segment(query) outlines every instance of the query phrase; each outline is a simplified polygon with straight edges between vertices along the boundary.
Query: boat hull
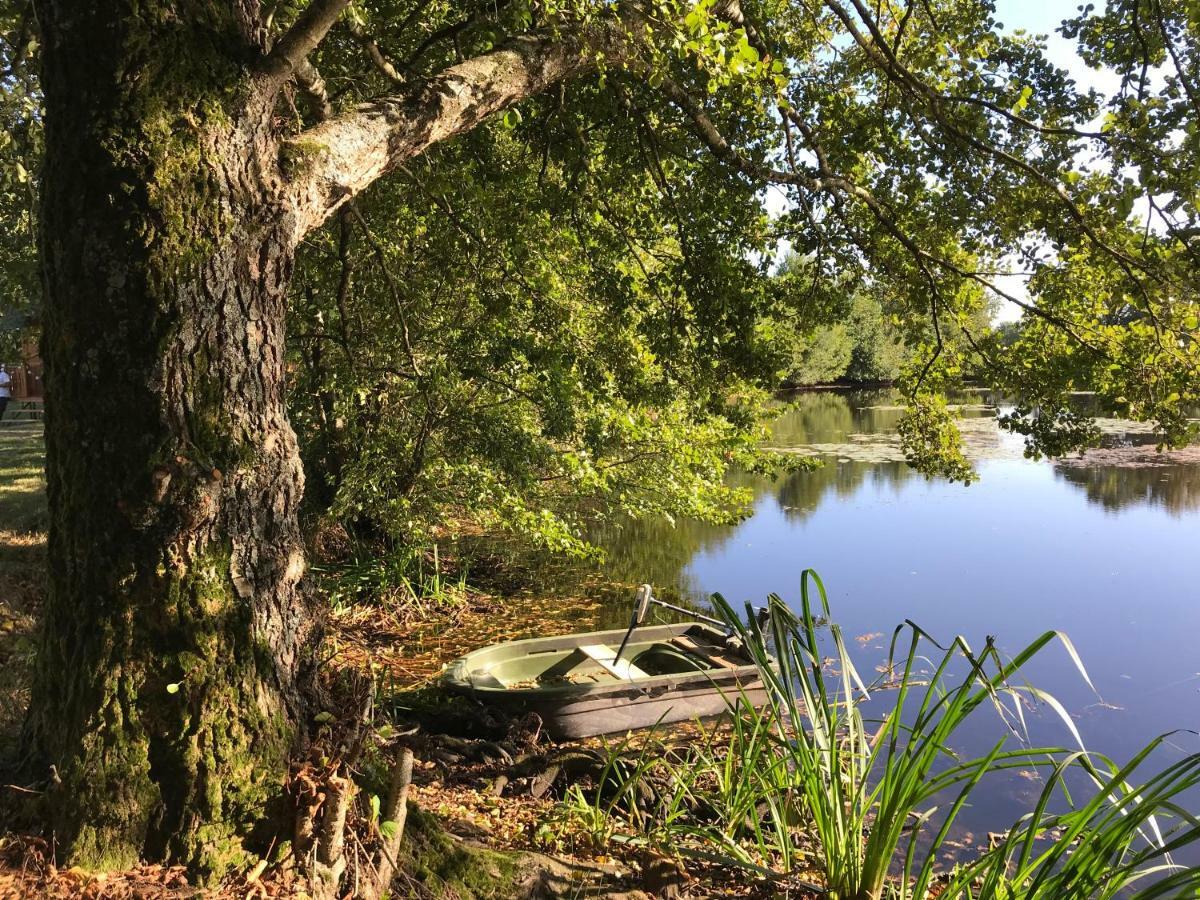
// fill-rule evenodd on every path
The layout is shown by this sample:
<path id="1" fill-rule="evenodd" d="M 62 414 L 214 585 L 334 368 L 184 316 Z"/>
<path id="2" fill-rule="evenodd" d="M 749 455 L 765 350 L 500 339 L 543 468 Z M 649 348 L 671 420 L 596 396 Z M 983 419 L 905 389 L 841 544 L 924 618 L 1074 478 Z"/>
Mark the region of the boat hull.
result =
<path id="1" fill-rule="evenodd" d="M 758 669 L 751 664 L 678 674 L 661 675 L 602 684 L 572 684 L 518 688 L 489 683 L 488 671 L 506 658 L 536 659 L 539 655 L 557 653 L 591 644 L 619 644 L 623 630 L 527 640 L 484 648 L 452 663 L 442 677 L 444 686 L 514 716 L 536 712 L 552 739 L 569 740 L 723 715 L 741 699 L 758 707 L 768 700 Z M 639 629 L 639 644 L 644 645 L 686 636 L 722 640 L 725 635 L 707 626 L 688 623 Z"/>

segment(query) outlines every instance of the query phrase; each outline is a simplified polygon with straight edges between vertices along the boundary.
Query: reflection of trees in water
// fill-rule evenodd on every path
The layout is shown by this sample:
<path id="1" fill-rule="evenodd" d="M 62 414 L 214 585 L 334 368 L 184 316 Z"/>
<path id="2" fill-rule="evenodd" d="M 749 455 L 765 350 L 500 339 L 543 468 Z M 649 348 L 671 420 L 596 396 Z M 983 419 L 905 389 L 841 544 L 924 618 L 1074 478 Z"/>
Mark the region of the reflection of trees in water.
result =
<path id="1" fill-rule="evenodd" d="M 895 430 L 901 412 L 894 408 L 898 395 L 896 391 L 889 389 L 866 391 L 822 391 L 793 395 L 790 399 L 793 408 L 784 413 L 772 426 L 770 444 L 783 447 L 820 443 L 845 442 L 852 434 L 890 432 Z M 880 406 L 891 407 L 886 409 L 871 408 Z"/>
<path id="2" fill-rule="evenodd" d="M 855 434 L 886 434 L 895 432 L 901 412 L 897 407 L 899 394 L 892 389 L 842 392 L 824 391 L 797 395 L 793 398 L 794 408 L 785 413 L 773 426 L 771 442 L 779 446 L 850 443 Z M 789 518 L 804 518 L 816 509 L 826 495 L 832 493 L 839 497 L 850 497 L 865 483 L 897 487 L 914 474 L 903 462 L 830 461 L 817 470 L 793 473 L 780 479 L 772 486 L 778 503 Z"/>
<path id="3" fill-rule="evenodd" d="M 678 590 L 677 597 L 699 596 L 698 586 L 688 582 L 683 570 L 698 553 L 716 551 L 735 534 L 736 528 L 681 519 L 673 525 L 663 520 L 626 520 L 595 526 L 590 537 L 609 554 L 604 570 L 606 576 L 628 584 L 650 581 L 668 596 Z M 1200 464 L 1137 464 L 1131 456 L 1129 464 L 1061 463 L 1053 466 L 1058 477 L 1084 491 L 1088 501 L 1113 511 L 1140 504 L 1156 505 L 1175 513 L 1200 508 Z M 774 425 L 771 443 L 780 446 L 854 444 L 851 435 L 893 434 L 900 413 L 896 391 L 822 392 L 805 393 L 794 398 L 794 405 Z M 802 520 L 811 515 L 827 497 L 850 498 L 865 486 L 897 492 L 911 479 L 921 477 L 900 460 L 866 461 L 860 459 L 828 460 L 824 466 L 771 479 L 745 474 L 732 474 L 731 483 L 752 489 L 757 500 L 770 495 L 791 521 Z M 986 450 L 1000 438 L 993 420 L 971 420 L 969 424 L 992 428 L 987 434 L 972 434 L 977 429 L 965 428 L 977 451 Z M 628 597 L 616 598 L 612 622 L 626 615 Z M 1127 434 L 1119 441 L 1132 451 L 1143 436 Z M 991 399 L 968 395 L 964 403 Z"/>
<path id="4" fill-rule="evenodd" d="M 776 487 L 776 500 L 789 519 L 804 519 L 816 509 L 827 494 L 832 493 L 839 497 L 852 497 L 866 482 L 876 487 L 885 486 L 897 490 L 912 477 L 920 477 L 904 462 L 867 463 L 852 461 L 839 463 L 830 461 L 818 469 L 807 472 L 797 472 L 781 479 Z"/>
<path id="5" fill-rule="evenodd" d="M 590 538 L 605 550 L 607 555 L 603 570 L 607 576 L 619 581 L 630 583 L 648 582 L 666 591 L 678 587 L 682 594 L 695 594 L 694 585 L 687 584 L 681 573 L 689 561 L 699 552 L 720 547 L 731 537 L 735 530 L 734 526 L 718 525 L 680 518 L 673 526 L 663 519 L 648 520 L 626 520 L 596 526 Z"/>
<path id="6" fill-rule="evenodd" d="M 1200 465 L 1167 465 L 1135 466 L 1063 465 L 1054 466 L 1056 476 L 1085 491 L 1088 500 L 1112 511 L 1138 505 L 1161 506 L 1173 514 L 1200 508 Z"/>

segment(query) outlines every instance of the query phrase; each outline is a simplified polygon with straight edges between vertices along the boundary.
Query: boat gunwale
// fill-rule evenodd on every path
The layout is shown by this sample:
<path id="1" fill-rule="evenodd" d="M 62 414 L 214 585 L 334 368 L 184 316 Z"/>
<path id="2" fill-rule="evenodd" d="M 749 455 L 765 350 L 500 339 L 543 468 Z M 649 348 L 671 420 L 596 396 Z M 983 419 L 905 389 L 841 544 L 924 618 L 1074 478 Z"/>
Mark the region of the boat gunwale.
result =
<path id="1" fill-rule="evenodd" d="M 470 661 L 503 648 L 527 651 L 540 644 L 546 648 L 541 652 L 569 651 L 591 643 L 608 643 L 607 638 L 622 638 L 627 629 L 613 629 L 604 631 L 585 632 L 496 643 L 479 648 L 449 663 L 441 674 L 441 681 L 449 687 L 480 695 L 518 699 L 580 696 L 595 697 L 607 694 L 644 693 L 663 686 L 684 689 L 699 687 L 717 689 L 739 686 L 751 676 L 758 677 L 758 667 L 751 661 L 732 669 L 718 666 L 686 673 L 673 673 L 601 683 L 584 684 L 568 683 L 521 687 L 477 685 L 471 679 Z M 726 633 L 704 623 L 684 622 L 644 627 L 640 642 L 659 643 L 665 638 L 683 635 L 699 628 L 706 636 L 724 639 Z"/>

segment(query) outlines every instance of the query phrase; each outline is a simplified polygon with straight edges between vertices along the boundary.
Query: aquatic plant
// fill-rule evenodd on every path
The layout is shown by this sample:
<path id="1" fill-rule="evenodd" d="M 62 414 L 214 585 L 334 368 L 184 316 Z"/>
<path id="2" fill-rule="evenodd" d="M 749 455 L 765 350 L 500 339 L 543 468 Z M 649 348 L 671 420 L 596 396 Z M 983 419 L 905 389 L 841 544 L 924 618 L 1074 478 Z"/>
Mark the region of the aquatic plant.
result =
<path id="1" fill-rule="evenodd" d="M 883 678 L 869 689 L 854 667 L 839 627 L 832 620 L 824 586 L 813 571 L 803 573 L 799 615 L 773 594 L 765 632 L 752 615 L 745 623 L 721 596 L 713 595 L 714 606 L 755 661 L 767 690 L 767 703 L 757 710 L 742 696 L 732 699 L 730 730 L 707 729 L 708 739 L 654 758 L 642 750 L 634 767 L 611 766 L 598 794 L 614 799 L 601 809 L 625 823 L 625 839 L 650 843 L 663 852 L 701 858 L 771 878 L 803 873 L 819 880 L 818 891 L 841 900 L 942 897 L 975 900 L 1111 897 L 1124 890 L 1144 900 L 1200 887 L 1200 870 L 1177 864 L 1171 854 L 1200 840 L 1198 820 L 1179 805 L 1179 798 L 1200 783 L 1200 755 L 1191 755 L 1136 786 L 1131 781 L 1164 739 L 1153 741 L 1124 767 L 1086 750 L 1069 714 L 1055 697 L 1019 679 L 1022 668 L 1051 644 L 1060 644 L 1085 682 L 1091 680 L 1068 637 L 1049 630 L 1007 660 L 989 638 L 977 652 L 960 636 L 944 647 L 909 620 L 894 631 Z M 1033 810 L 1014 825 L 997 846 L 947 872 L 939 871 L 939 859 L 951 849 L 956 819 L 987 775 L 1016 769 L 1037 771 L 1045 786 Z M 967 719 L 982 706 L 994 709 L 1006 732 L 982 757 L 962 758 L 952 748 Z M 1032 746 L 1024 708 L 1032 703 L 1052 710 L 1079 746 Z M 657 805 L 635 802 L 634 780 L 658 780 Z"/>

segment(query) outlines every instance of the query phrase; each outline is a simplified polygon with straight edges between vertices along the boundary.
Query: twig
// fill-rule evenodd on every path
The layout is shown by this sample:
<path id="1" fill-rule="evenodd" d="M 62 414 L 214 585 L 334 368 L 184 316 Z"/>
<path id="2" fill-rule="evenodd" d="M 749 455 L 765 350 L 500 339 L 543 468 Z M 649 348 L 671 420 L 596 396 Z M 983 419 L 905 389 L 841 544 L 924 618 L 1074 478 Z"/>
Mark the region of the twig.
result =
<path id="1" fill-rule="evenodd" d="M 404 748 L 392 771 L 392 778 L 387 801 L 383 810 L 383 821 L 394 822 L 395 829 L 390 836 L 385 836 L 381 847 L 376 865 L 377 888 L 380 896 L 387 891 L 397 868 L 397 855 L 402 841 L 407 813 L 407 798 L 411 781 L 414 756 L 411 748 Z"/>

